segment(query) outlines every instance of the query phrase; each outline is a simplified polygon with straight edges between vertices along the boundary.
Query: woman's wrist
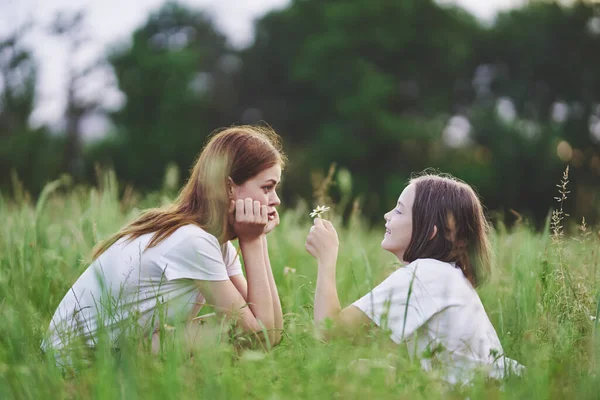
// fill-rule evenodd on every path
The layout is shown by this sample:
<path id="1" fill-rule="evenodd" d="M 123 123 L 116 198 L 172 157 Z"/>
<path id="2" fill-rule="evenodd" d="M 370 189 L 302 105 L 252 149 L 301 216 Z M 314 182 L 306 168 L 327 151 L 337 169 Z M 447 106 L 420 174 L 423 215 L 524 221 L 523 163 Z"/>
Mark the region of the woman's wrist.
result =
<path id="1" fill-rule="evenodd" d="M 252 237 L 238 237 L 238 239 L 240 246 L 245 245 L 260 244 L 262 247 L 265 236 L 265 234 L 260 234 L 260 235 Z"/>

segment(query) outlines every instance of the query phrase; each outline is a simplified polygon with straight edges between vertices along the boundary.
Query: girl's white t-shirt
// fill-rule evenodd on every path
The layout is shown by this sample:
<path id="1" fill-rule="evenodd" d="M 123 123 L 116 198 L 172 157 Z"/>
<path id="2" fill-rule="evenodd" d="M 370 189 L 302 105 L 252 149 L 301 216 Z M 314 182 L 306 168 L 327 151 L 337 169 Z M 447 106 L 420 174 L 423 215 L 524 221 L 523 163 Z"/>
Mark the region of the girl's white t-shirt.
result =
<path id="1" fill-rule="evenodd" d="M 60 303 L 49 325 L 49 336 L 42 344 L 43 349 L 53 348 L 58 349 L 65 347 L 73 337 L 84 337 L 88 346 L 96 344 L 98 329 L 105 329 L 113 343 L 124 328 L 133 326 L 128 321 L 134 319 L 143 331 L 154 330 L 162 324 L 185 320 L 194 309 L 199 309 L 204 301 L 195 280 L 222 281 L 243 273 L 240 261 L 235 248 L 230 241 L 221 246 L 216 238 L 196 225 L 185 225 L 154 247 L 146 248 L 154 234 L 146 234 L 130 241 L 123 238 L 117 241 L 90 265 L 69 290 Z"/>
<path id="2" fill-rule="evenodd" d="M 520 373 L 522 366 L 504 356 L 502 347 L 497 334 L 485 311 L 478 294 L 459 268 L 453 263 L 442 262 L 434 259 L 419 259 L 397 270 L 369 293 L 352 304 L 362 311 L 378 326 L 389 331 L 392 340 L 398 344 L 406 342 L 410 355 L 418 357 L 424 369 L 429 370 L 435 366 L 445 369 L 445 378 L 452 383 L 469 382 L 475 369 L 484 368 L 491 377 L 502 378 L 508 372 Z"/>

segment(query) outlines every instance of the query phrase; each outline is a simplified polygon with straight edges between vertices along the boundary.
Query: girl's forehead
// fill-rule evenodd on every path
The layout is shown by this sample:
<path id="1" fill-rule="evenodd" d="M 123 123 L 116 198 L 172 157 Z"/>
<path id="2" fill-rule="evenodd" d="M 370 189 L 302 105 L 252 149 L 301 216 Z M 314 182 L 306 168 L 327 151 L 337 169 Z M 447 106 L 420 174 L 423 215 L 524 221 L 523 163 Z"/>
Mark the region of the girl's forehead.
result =
<path id="1" fill-rule="evenodd" d="M 402 203 L 405 206 L 411 206 L 414 201 L 415 195 L 415 185 L 413 184 L 409 184 L 402 192 L 399 197 L 398 199 L 398 203 Z"/>

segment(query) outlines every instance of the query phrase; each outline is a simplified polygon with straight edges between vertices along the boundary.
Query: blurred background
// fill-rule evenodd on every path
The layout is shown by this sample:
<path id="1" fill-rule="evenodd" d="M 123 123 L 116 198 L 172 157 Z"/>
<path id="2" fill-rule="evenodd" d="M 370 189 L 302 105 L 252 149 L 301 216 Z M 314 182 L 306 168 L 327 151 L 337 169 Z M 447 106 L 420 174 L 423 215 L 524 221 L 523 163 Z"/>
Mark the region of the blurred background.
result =
<path id="1" fill-rule="evenodd" d="M 283 175 L 282 198 L 291 206 L 301 199 L 311 200 L 333 162 L 337 167 L 331 176 L 331 198 L 348 211 L 357 197 L 363 213 L 375 222 L 393 205 L 411 174 L 429 167 L 453 174 L 476 187 L 492 216 L 509 224 L 524 218 L 541 228 L 554 204 L 563 170 L 569 165 L 569 193 L 566 208 L 573 219 L 595 223 L 600 215 L 600 3 L 592 1 L 446 0 L 236 0 L 135 1 L 0 0 L 0 191 L 9 197 L 19 181 L 35 197 L 47 182 L 67 173 L 79 184 L 96 184 L 96 168 L 114 169 L 122 186 L 145 194 L 164 188 L 166 174 L 171 188 L 181 185 L 210 131 L 234 124 L 269 123 L 282 137 L 291 162 Z"/>

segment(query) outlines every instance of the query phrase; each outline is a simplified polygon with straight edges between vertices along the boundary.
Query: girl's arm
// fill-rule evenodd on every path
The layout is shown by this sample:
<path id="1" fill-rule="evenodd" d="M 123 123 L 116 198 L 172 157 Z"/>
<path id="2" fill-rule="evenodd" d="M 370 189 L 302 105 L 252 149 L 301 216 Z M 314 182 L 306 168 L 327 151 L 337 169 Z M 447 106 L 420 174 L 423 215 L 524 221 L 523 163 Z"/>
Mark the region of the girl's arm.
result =
<path id="1" fill-rule="evenodd" d="M 318 273 L 314 304 L 314 321 L 324 338 L 340 335 L 348 335 L 353 336 L 361 330 L 364 326 L 372 323 L 368 316 L 354 306 L 349 306 L 342 310 L 337 292 L 336 281 L 336 266 L 339 244 L 337 233 L 331 222 L 317 218 L 307 238 L 306 245 L 307 251 L 317 259 L 318 267 Z M 331 329 L 327 329 L 327 320 L 331 321 Z"/>

